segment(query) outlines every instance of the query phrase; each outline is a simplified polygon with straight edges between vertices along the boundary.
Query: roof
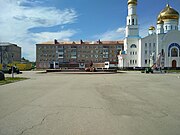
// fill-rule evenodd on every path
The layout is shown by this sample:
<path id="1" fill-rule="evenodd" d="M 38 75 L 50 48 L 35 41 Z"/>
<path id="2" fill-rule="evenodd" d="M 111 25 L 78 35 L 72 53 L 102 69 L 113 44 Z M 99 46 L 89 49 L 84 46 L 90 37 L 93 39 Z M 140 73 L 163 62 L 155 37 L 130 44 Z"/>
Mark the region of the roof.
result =
<path id="1" fill-rule="evenodd" d="M 6 42 L 0 42 L 0 46 L 8 46 L 13 45 L 17 46 L 17 45 L 12 43 Z"/>
<path id="2" fill-rule="evenodd" d="M 137 5 L 137 0 L 128 0 L 128 6 L 130 4 Z"/>
<path id="3" fill-rule="evenodd" d="M 158 19 L 156 20 L 160 21 L 163 20 L 164 22 L 164 19 L 175 19 L 179 20 L 179 14 L 176 10 L 169 6 L 171 5 L 167 4 L 165 8 L 162 10 L 158 16 Z"/>
<path id="4" fill-rule="evenodd" d="M 115 41 L 99 41 L 101 40 L 97 41 L 81 41 L 83 40 L 77 41 L 59 41 L 55 40 L 57 41 L 49 41 L 41 43 L 36 44 L 39 45 L 77 45 L 75 44 L 80 45 L 80 44 L 85 45 L 95 45 L 99 44 L 106 45 L 113 45 L 120 44 L 124 44 L 124 41 L 123 40 Z"/>
<path id="5" fill-rule="evenodd" d="M 154 26 L 150 26 L 149 29 L 150 30 L 155 30 L 155 27 Z"/>

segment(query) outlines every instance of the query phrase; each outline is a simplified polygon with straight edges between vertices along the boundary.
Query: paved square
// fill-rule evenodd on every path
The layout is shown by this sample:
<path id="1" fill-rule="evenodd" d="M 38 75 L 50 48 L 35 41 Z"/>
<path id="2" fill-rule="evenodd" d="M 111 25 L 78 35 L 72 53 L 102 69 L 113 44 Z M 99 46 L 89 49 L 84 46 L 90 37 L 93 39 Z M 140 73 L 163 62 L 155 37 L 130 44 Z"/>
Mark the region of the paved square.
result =
<path id="1" fill-rule="evenodd" d="M 29 77 L 31 79 L 11 84 L 0 86 L 0 135 L 179 135 L 180 131 L 180 74 L 142 74 L 138 72 L 133 72 L 113 74 L 73 74 L 51 73 L 45 74 L 34 72 L 24 72 L 21 76 Z"/>

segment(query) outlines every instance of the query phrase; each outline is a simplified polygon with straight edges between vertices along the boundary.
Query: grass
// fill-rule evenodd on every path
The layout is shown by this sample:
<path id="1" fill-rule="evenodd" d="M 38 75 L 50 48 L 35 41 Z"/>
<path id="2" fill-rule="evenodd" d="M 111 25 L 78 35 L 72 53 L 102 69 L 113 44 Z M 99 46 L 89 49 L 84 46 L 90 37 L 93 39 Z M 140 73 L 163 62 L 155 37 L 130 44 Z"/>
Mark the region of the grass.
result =
<path id="1" fill-rule="evenodd" d="M 180 73 L 180 70 L 166 70 L 168 74 L 169 73 Z"/>
<path id="2" fill-rule="evenodd" d="M 15 78 L 10 77 L 6 77 L 5 80 L 0 81 L 0 85 L 3 85 L 16 82 L 28 79 L 29 78 L 19 77 L 13 77 Z"/>

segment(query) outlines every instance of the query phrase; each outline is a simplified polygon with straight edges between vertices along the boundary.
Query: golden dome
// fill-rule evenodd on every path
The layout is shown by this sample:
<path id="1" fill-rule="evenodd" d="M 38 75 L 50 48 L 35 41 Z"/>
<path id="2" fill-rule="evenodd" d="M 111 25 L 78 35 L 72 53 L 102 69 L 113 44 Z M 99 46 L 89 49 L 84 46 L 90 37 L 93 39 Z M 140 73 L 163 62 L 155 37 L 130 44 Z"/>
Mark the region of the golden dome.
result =
<path id="1" fill-rule="evenodd" d="M 128 0 L 128 5 L 131 4 L 137 5 L 137 0 Z"/>
<path id="2" fill-rule="evenodd" d="M 157 24 L 163 24 L 164 22 L 162 19 L 161 14 L 158 15 Z"/>
<path id="3" fill-rule="evenodd" d="M 158 21 L 162 20 L 162 21 L 166 19 L 175 19 L 179 20 L 179 13 L 171 7 L 170 7 L 168 3 L 165 8 L 161 11 L 158 17 Z"/>
<path id="4" fill-rule="evenodd" d="M 157 24 L 163 24 L 164 23 L 161 19 L 157 21 Z"/>
<path id="5" fill-rule="evenodd" d="M 155 30 L 155 27 L 154 26 L 150 26 L 149 29 L 150 30 Z"/>

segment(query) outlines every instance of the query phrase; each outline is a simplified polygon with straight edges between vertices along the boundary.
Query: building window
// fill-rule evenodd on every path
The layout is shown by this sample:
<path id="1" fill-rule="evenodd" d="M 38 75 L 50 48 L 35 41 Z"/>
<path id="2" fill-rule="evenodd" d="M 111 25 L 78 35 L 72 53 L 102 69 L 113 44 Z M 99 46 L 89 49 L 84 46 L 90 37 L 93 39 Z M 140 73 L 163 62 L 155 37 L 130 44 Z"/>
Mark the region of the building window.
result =
<path id="1" fill-rule="evenodd" d="M 130 64 L 132 64 L 132 60 L 130 60 Z"/>
<path id="2" fill-rule="evenodd" d="M 132 19 L 132 25 L 134 25 L 134 19 Z"/>
<path id="3" fill-rule="evenodd" d="M 129 47 L 132 48 L 136 48 L 138 47 L 134 44 L 133 44 Z"/>
<path id="4" fill-rule="evenodd" d="M 161 52 L 162 55 L 164 55 L 164 49 L 162 49 Z"/>
<path id="5" fill-rule="evenodd" d="M 130 24 L 130 18 L 129 20 L 129 26 Z"/>
<path id="6" fill-rule="evenodd" d="M 147 43 L 145 43 L 145 48 L 147 48 Z"/>
<path id="7" fill-rule="evenodd" d="M 132 55 L 132 52 L 130 52 L 130 55 Z"/>
<path id="8" fill-rule="evenodd" d="M 147 55 L 147 50 L 145 50 L 145 54 Z"/>
<path id="9" fill-rule="evenodd" d="M 135 55 L 137 55 L 137 52 L 135 52 Z"/>
<path id="10" fill-rule="evenodd" d="M 147 58 L 145 61 L 145 64 L 147 64 Z"/>
<path id="11" fill-rule="evenodd" d="M 108 58 L 109 56 L 109 49 L 105 47 L 103 47 L 103 58 Z"/>
<path id="12" fill-rule="evenodd" d="M 137 64 L 137 60 L 135 60 L 135 64 Z"/>
<path id="13" fill-rule="evenodd" d="M 116 48 L 121 50 L 122 48 L 123 47 L 119 45 L 117 46 L 116 47 Z"/>
<path id="14" fill-rule="evenodd" d="M 178 57 L 178 49 L 176 48 L 172 48 L 171 51 L 171 57 Z"/>

